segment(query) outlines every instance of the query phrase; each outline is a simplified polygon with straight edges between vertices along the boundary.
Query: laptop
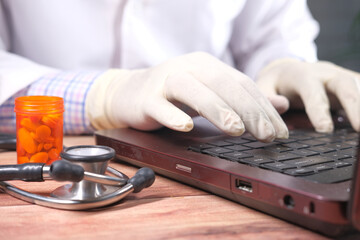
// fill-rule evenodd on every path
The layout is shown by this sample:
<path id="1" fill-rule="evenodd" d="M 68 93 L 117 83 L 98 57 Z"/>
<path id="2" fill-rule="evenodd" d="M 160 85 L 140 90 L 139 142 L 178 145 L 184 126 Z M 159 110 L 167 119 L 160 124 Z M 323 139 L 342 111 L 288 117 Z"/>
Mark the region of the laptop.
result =
<path id="1" fill-rule="evenodd" d="M 265 143 L 257 141 L 250 135 L 246 133 L 239 137 L 231 137 L 223 133 L 205 119 L 200 117 L 194 118 L 195 127 L 191 132 L 185 133 L 175 131 L 165 128 L 157 131 L 147 132 L 130 129 L 100 130 L 95 133 L 96 144 L 114 147 L 118 159 L 139 166 L 146 166 L 152 168 L 156 173 L 204 190 L 315 231 L 330 236 L 338 236 L 360 230 L 360 165 L 356 159 L 360 157 L 358 145 L 360 135 L 353 131 L 349 125 L 339 121 L 334 132 L 330 134 L 318 133 L 314 131 L 303 113 L 291 113 L 284 116 L 290 130 L 290 139 L 278 139 L 271 143 Z"/>

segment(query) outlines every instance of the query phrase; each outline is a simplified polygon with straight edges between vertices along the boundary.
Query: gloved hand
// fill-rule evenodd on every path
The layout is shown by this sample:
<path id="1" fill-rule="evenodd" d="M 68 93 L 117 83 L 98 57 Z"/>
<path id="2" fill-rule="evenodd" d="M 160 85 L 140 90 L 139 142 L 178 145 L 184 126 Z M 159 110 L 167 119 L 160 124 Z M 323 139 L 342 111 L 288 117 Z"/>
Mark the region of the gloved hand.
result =
<path id="1" fill-rule="evenodd" d="M 289 104 L 293 107 L 305 107 L 305 110 L 312 124 L 318 132 L 331 132 L 334 127 L 331 116 L 330 110 L 330 106 L 335 110 L 343 107 L 353 127 L 356 131 L 360 131 L 360 74 L 349 70 L 328 62 L 307 63 L 296 59 L 280 59 L 271 63 L 260 72 L 257 79 L 257 84 L 262 92 L 265 94 L 279 112 L 284 112 L 289 108 Z"/>
<path id="2" fill-rule="evenodd" d="M 96 80 L 89 91 L 86 101 L 86 112 L 93 126 L 98 129 L 111 128 L 131 127 L 143 130 L 152 130 L 164 125 L 172 129 L 180 131 L 190 131 L 193 127 L 193 122 L 190 116 L 179 108 L 185 109 L 186 104 L 226 133 L 237 136 L 242 134 L 246 128 L 256 138 L 263 141 L 271 141 L 275 138 L 288 138 L 288 131 L 286 125 L 268 100 L 258 90 L 255 83 L 242 73 L 234 69 L 208 54 L 198 52 L 185 55 L 172 59 L 152 68 L 136 70 L 109 70 Z"/>

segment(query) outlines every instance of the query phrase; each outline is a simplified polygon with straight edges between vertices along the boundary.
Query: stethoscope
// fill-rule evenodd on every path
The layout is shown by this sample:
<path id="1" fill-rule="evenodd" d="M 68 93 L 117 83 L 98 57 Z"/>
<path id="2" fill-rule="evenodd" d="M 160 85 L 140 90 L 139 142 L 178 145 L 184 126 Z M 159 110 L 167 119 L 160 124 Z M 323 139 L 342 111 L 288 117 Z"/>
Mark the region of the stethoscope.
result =
<path id="1" fill-rule="evenodd" d="M 108 166 L 109 161 L 115 157 L 115 151 L 110 147 L 94 145 L 81 145 L 65 148 L 61 154 L 62 160 L 55 161 L 50 165 L 46 165 L 42 163 L 29 163 L 14 165 L 0 165 L 0 189 L 14 197 L 21 199 L 28 202 L 48 207 L 70 210 L 83 210 L 101 207 L 116 203 L 132 192 L 136 193 L 152 185 L 155 179 L 155 175 L 152 169 L 146 167 L 139 169 L 133 177 L 129 179 L 126 175 L 113 168 Z M 68 181 L 72 182 L 56 189 L 48 196 L 38 195 L 18 188 L 6 181 L 12 180 L 35 181 L 45 181 L 50 179 L 58 181 Z M 6 146 L 2 145 L 10 142 L 3 143 L 0 139 L 0 146 L 10 149 L 14 146 L 10 144 Z M 110 175 L 105 174 L 110 173 Z"/>

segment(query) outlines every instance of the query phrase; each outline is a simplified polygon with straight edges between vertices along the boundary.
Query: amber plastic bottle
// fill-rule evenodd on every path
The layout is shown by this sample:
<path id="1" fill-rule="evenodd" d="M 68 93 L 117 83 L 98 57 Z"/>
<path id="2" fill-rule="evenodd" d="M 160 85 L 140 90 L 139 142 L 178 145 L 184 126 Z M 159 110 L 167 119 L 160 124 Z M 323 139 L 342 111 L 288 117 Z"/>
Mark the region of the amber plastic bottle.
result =
<path id="1" fill-rule="evenodd" d="M 15 99 L 16 124 L 17 146 L 17 160 L 18 164 L 33 162 L 50 164 L 54 161 L 60 159 L 60 153 L 63 147 L 63 121 L 64 103 L 63 98 L 51 96 L 23 96 Z"/>

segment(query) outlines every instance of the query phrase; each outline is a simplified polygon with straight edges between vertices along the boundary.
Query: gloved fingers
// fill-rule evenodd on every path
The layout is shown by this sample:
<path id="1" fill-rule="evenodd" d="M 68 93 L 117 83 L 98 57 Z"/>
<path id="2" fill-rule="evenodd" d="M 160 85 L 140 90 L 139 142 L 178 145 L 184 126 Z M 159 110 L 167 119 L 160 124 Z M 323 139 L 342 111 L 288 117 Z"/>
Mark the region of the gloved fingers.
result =
<path id="1" fill-rule="evenodd" d="M 284 96 L 278 94 L 276 88 L 276 76 L 269 74 L 264 73 L 266 74 L 261 74 L 258 78 L 256 83 L 261 92 L 265 95 L 272 105 L 277 111 L 280 114 L 284 113 L 289 109 L 290 103 L 289 105 L 289 100 Z"/>
<path id="2" fill-rule="evenodd" d="M 360 79 L 356 75 L 350 74 L 339 74 L 337 78 L 333 78 L 327 82 L 326 86 L 329 91 L 336 95 L 336 96 L 340 102 L 346 113 L 352 126 L 356 131 L 360 131 Z"/>
<path id="3" fill-rule="evenodd" d="M 253 81 L 243 74 L 236 70 L 227 66 L 222 71 L 221 79 L 211 79 L 207 81 L 203 80 L 205 85 L 206 85 L 223 98 L 226 103 L 233 108 L 243 121 L 247 130 L 251 133 L 258 139 L 264 141 L 271 141 L 275 138 L 288 138 L 288 131 L 286 125 L 271 104 L 259 90 Z"/>
<path id="4" fill-rule="evenodd" d="M 326 92 L 324 84 L 322 82 L 315 79 L 306 80 L 304 79 L 302 86 L 298 85 L 293 90 L 298 92 L 302 100 L 307 114 L 310 120 L 316 131 L 321 132 L 330 132 L 334 130 L 334 125 L 331 117 L 329 100 Z"/>
<path id="5" fill-rule="evenodd" d="M 244 124 L 240 118 L 229 105 L 224 102 L 221 98 L 203 84 L 196 79 L 191 74 L 185 73 L 170 76 L 166 81 L 165 86 L 165 97 L 169 100 L 175 100 L 183 103 L 195 110 L 202 116 L 206 118 L 217 127 L 226 133 L 233 136 L 240 136 L 245 130 Z"/>
<path id="6" fill-rule="evenodd" d="M 244 89 L 240 81 L 226 81 L 226 75 L 224 75 L 224 79 L 219 80 L 218 83 L 211 82 L 206 84 L 232 108 L 239 115 L 243 122 L 246 128 L 253 136 L 259 140 L 267 142 L 273 140 L 277 137 L 275 128 L 273 123 L 264 109 L 254 98 L 251 94 Z"/>
<path id="7" fill-rule="evenodd" d="M 201 63 L 200 68 L 194 68 L 190 71 L 193 76 L 214 92 L 238 114 L 244 123 L 247 130 L 260 140 L 266 141 L 270 141 L 277 137 L 288 137 L 288 132 L 286 126 L 276 111 L 270 103 L 260 92 L 256 87 L 255 83 L 245 75 L 233 68 L 225 64 L 218 59 L 208 54 L 201 53 L 197 53 L 185 56 L 187 64 L 191 66 L 195 66 Z M 256 96 L 252 96 L 255 92 L 250 92 L 246 89 L 247 85 L 251 85 L 256 90 Z M 246 81 L 238 81 L 243 78 Z"/>
<path id="8" fill-rule="evenodd" d="M 275 108 L 273 107 L 272 103 L 267 100 L 272 99 L 274 103 L 277 103 L 277 107 L 283 111 L 286 111 L 288 108 L 288 100 L 284 97 L 276 94 L 268 95 L 268 99 L 260 92 L 255 84 L 251 81 L 250 84 L 246 84 L 246 79 L 240 79 L 240 81 L 244 82 L 242 85 L 250 94 L 264 110 L 272 123 L 275 129 L 277 138 L 288 138 L 288 130 L 286 125 Z"/>
<path id="9" fill-rule="evenodd" d="M 159 97 L 155 99 L 152 99 L 145 103 L 145 117 L 151 118 L 151 120 L 145 120 L 144 118 L 145 122 L 150 122 L 154 120 L 163 125 L 171 129 L 178 131 L 187 132 L 193 129 L 194 124 L 193 123 L 192 118 L 185 113 L 170 102 L 163 98 Z"/>
<path id="10" fill-rule="evenodd" d="M 267 95 L 267 98 L 279 114 L 283 114 L 284 113 L 289 109 L 290 105 L 289 101 L 285 96 L 279 95 Z"/>
<path id="11" fill-rule="evenodd" d="M 242 119 L 247 130 L 256 138 L 261 141 L 269 142 L 274 140 L 278 136 L 273 123 L 266 112 L 250 94 L 238 84 L 232 84 L 230 93 L 223 89 L 218 89 L 218 94 L 222 96 L 227 103 L 235 110 Z"/>

